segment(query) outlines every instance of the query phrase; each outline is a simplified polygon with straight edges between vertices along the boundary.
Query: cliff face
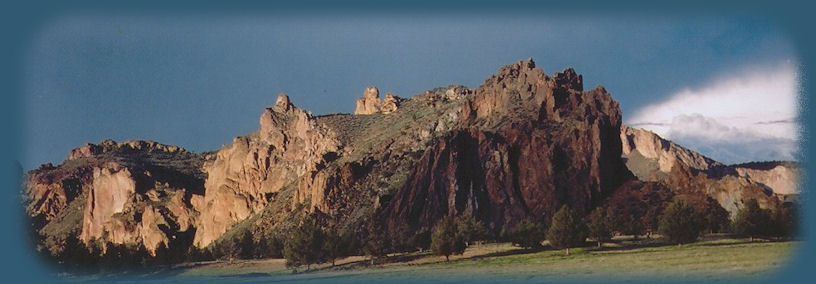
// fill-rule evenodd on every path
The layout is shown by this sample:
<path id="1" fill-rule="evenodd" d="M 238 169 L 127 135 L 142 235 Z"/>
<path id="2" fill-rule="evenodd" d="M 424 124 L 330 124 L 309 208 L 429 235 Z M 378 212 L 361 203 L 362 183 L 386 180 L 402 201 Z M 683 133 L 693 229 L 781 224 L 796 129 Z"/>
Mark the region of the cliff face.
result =
<path id="1" fill-rule="evenodd" d="M 728 166 L 664 139 L 650 131 L 623 126 L 620 135 L 622 146 L 622 156 L 627 166 L 640 180 L 664 183 L 676 192 L 712 196 L 727 210 L 732 214 L 736 213 L 745 201 L 753 198 L 758 200 L 763 207 L 769 207 L 778 200 L 779 194 L 792 191 L 795 186 L 797 179 L 793 171 L 782 168 L 756 169 Z"/>
<path id="2" fill-rule="evenodd" d="M 635 196 L 647 204 L 667 201 L 674 193 L 713 197 L 733 214 L 747 198 L 757 198 L 764 207 L 776 201 L 777 195 L 797 191 L 791 185 L 795 171 L 790 166 L 724 165 L 646 131 L 622 126 L 619 105 L 603 87 L 585 91 L 582 77 L 570 68 L 549 76 L 530 59 L 502 67 L 475 89 L 453 86 L 433 89 L 405 100 L 389 94 L 381 102 L 377 88 L 369 87 L 356 104 L 355 114 L 314 115 L 293 105 L 285 94 L 278 95 L 275 105 L 262 109 L 258 131 L 235 138 L 216 152 L 206 155 L 191 153 L 179 147 L 147 141 L 116 142 L 108 140 L 74 149 L 60 166 L 45 165 L 28 173 L 26 185 L 27 210 L 46 249 L 58 248 L 70 234 L 87 243 L 99 240 L 121 244 L 142 245 L 152 252 L 162 245 L 205 247 L 242 229 L 257 235 L 290 226 L 307 214 L 319 216 L 321 224 L 345 231 L 376 218 L 392 229 L 405 223 L 414 229 L 432 227 L 439 219 L 470 210 L 494 232 L 529 217 L 547 221 L 563 203 L 585 212 L 605 202 L 615 202 Z"/>
<path id="3" fill-rule="evenodd" d="M 787 162 L 759 162 L 757 163 L 752 163 L 736 165 L 733 166 L 739 175 L 747 178 L 764 185 L 771 189 L 774 193 L 784 195 L 792 195 L 800 193 L 800 179 L 803 173 L 801 166 L 795 163 Z"/>
<path id="4" fill-rule="evenodd" d="M 503 67 L 463 102 L 459 125 L 447 135 L 437 138 L 412 171 L 407 182 L 397 193 L 387 209 L 387 218 L 391 227 L 406 222 L 416 227 L 429 227 L 444 215 L 455 215 L 469 208 L 493 230 L 499 230 L 505 223 L 514 224 L 527 217 L 547 219 L 564 203 L 580 210 L 587 210 L 596 205 L 617 186 L 632 177 L 620 159 L 620 142 L 619 138 L 621 115 L 618 105 L 602 86 L 587 92 L 583 92 L 582 77 L 570 69 L 550 77 L 529 60 Z"/>
<path id="5" fill-rule="evenodd" d="M 317 124 L 315 118 L 310 114 L 294 106 L 286 95 L 280 94 L 274 106 L 265 109 L 260 118 L 260 129 L 251 135 L 235 138 L 232 144 L 225 146 L 218 151 L 214 161 L 204 164 L 204 170 L 208 175 L 205 185 L 206 192 L 203 197 L 193 200 L 193 205 L 201 214 L 196 223 L 195 245 L 203 247 L 216 239 L 234 224 L 261 210 L 281 188 L 321 169 L 337 155 L 339 145 L 332 131 Z"/>
<path id="6" fill-rule="evenodd" d="M 176 146 L 165 145 L 149 141 L 129 141 L 118 143 L 111 140 L 106 140 L 99 144 L 91 144 L 72 150 L 65 162 L 58 167 L 45 165 L 29 173 L 26 180 L 28 205 L 27 212 L 37 223 L 35 227 L 42 238 L 46 240 L 48 250 L 59 250 L 58 245 L 69 235 L 78 236 L 81 241 L 88 243 L 97 241 L 131 245 L 143 245 L 152 254 L 161 244 L 168 246 L 178 233 L 189 231 L 198 213 L 191 208 L 190 197 L 203 193 L 203 176 L 199 168 L 203 160 L 202 156 L 188 152 Z"/>

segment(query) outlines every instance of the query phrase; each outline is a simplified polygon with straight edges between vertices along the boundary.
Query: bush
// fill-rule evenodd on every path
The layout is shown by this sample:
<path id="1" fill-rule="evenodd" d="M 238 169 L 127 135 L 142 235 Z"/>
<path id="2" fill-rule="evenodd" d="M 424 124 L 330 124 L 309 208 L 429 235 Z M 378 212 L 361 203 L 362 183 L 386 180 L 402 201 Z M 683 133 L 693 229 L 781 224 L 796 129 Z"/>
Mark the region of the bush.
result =
<path id="1" fill-rule="evenodd" d="M 450 217 L 445 217 L 436 225 L 432 234 L 431 249 L 437 255 L 445 256 L 447 262 L 449 259 L 450 254 L 462 254 L 465 249 L 465 244 L 462 236 L 457 231 L 456 225 Z"/>
<path id="2" fill-rule="evenodd" d="M 752 242 L 755 237 L 763 236 L 767 235 L 771 220 L 771 214 L 769 210 L 761 209 L 756 199 L 748 200 L 739 211 L 734 220 L 732 226 L 732 230 L 735 235 L 745 237 L 749 237 Z"/>
<path id="3" fill-rule="evenodd" d="M 598 207 L 593 210 L 589 216 L 587 221 L 588 227 L 588 236 L 593 239 L 597 241 L 598 247 L 601 247 L 603 242 L 611 240 L 612 236 L 612 230 L 611 221 L 607 213 L 608 210 L 604 207 Z"/>
<path id="4" fill-rule="evenodd" d="M 569 255 L 569 248 L 580 246 L 586 241 L 586 228 L 580 216 L 572 209 L 569 206 L 565 205 L 553 216 L 551 226 L 547 234 L 547 239 L 554 248 L 559 249 L 565 249 L 566 254 Z"/>
<path id="5" fill-rule="evenodd" d="M 694 208 L 681 199 L 677 199 L 667 207 L 660 220 L 659 228 L 659 232 L 672 243 L 680 244 L 689 243 L 696 241 L 705 226 L 704 218 L 701 213 L 697 212 Z"/>

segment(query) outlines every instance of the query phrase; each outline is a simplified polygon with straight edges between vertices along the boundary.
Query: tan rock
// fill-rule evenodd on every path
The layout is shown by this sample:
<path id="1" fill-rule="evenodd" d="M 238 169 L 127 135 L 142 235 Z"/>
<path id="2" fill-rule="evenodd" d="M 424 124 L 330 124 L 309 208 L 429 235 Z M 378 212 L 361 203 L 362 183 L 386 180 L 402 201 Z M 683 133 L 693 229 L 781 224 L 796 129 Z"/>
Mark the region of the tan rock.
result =
<path id="1" fill-rule="evenodd" d="M 381 112 L 381 104 L 379 96 L 379 91 L 376 87 L 372 86 L 366 88 L 364 92 L 363 97 L 359 98 L 356 103 L 355 114 L 373 114 Z"/>
<path id="2" fill-rule="evenodd" d="M 259 121 L 261 127 L 257 133 L 244 137 L 236 137 L 231 145 L 224 146 L 216 155 L 214 160 L 205 164 L 204 169 L 208 176 L 205 182 L 205 193 L 203 199 L 191 201 L 194 207 L 201 214 L 194 225 L 197 229 L 194 244 L 200 247 L 206 246 L 225 232 L 236 223 L 263 209 L 268 202 L 267 195 L 279 191 L 285 186 L 297 180 L 304 175 L 316 171 L 325 164 L 324 155 L 331 152 L 338 152 L 340 145 L 333 133 L 324 126 L 318 124 L 312 115 L 292 105 L 287 96 L 282 94 L 278 98 L 274 107 L 264 109 Z M 377 94 L 369 89 L 367 96 L 371 97 Z"/>
<path id="3" fill-rule="evenodd" d="M 106 230 L 109 224 L 113 219 L 114 214 L 123 212 L 126 205 L 130 203 L 136 190 L 136 186 L 135 181 L 129 170 L 114 163 L 109 163 L 104 167 L 94 169 L 92 187 L 88 197 L 83 219 L 83 225 L 80 239 L 86 242 L 103 237 L 104 233 L 112 234 L 122 230 Z"/>
<path id="4" fill-rule="evenodd" d="M 385 114 L 387 114 L 396 111 L 398 108 L 403 99 L 397 96 L 392 95 L 391 93 L 387 93 L 385 97 L 380 111 Z"/>
<path id="5" fill-rule="evenodd" d="M 760 183 L 770 188 L 774 193 L 783 195 L 798 194 L 800 193 L 800 182 L 801 170 L 797 167 L 786 165 L 781 163 L 766 169 L 762 168 L 736 167 L 736 169 L 739 175 Z"/>

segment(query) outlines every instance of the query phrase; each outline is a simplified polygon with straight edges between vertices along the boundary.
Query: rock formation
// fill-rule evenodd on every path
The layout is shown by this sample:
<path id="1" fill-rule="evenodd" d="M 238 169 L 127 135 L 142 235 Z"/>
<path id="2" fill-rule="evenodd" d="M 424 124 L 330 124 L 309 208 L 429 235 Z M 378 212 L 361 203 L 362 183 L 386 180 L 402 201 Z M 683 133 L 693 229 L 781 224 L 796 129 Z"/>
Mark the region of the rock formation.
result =
<path id="1" fill-rule="evenodd" d="M 168 245 L 177 233 L 189 231 L 197 213 L 192 210 L 189 196 L 203 193 L 203 177 L 199 168 L 204 158 L 176 146 L 160 144 L 155 142 L 134 140 L 118 143 L 112 140 L 105 140 L 98 144 L 87 144 L 71 151 L 65 162 L 57 168 L 47 164 L 28 173 L 27 182 L 28 214 L 38 222 L 38 231 L 50 244 L 58 243 L 70 234 L 76 234 L 80 240 L 86 243 L 98 241 L 130 245 L 142 245 L 153 254 L 160 244 Z"/>
<path id="2" fill-rule="evenodd" d="M 364 115 L 381 113 L 386 114 L 396 111 L 403 99 L 390 93 L 386 93 L 385 99 L 381 102 L 379 95 L 379 90 L 374 86 L 365 88 L 364 95 L 357 100 L 354 114 Z"/>
<path id="3" fill-rule="evenodd" d="M 193 200 L 193 205 L 201 214 L 196 225 L 195 245 L 202 247 L 216 239 L 234 224 L 263 209 L 269 201 L 269 197 L 284 187 L 297 181 L 302 177 L 312 176 L 335 156 L 340 146 L 330 129 L 318 125 L 312 115 L 294 106 L 287 95 L 280 94 L 274 106 L 265 109 L 260 117 L 260 130 L 247 136 L 236 137 L 231 145 L 226 145 L 218 151 L 214 160 L 204 165 L 204 170 L 208 175 L 205 185 L 206 191 L 203 197 Z"/>
<path id="4" fill-rule="evenodd" d="M 792 195 L 800 193 L 800 178 L 802 175 L 802 169 L 799 164 L 791 162 L 756 162 L 737 165 L 733 166 L 739 175 L 760 183 L 770 188 L 774 193 L 782 195 Z"/>
<path id="5" fill-rule="evenodd" d="M 665 201 L 678 193 L 713 198 L 733 214 L 748 198 L 756 198 L 767 208 L 782 195 L 795 192 L 796 165 L 781 163 L 769 163 L 728 166 L 677 145 L 650 132 L 621 125 L 621 108 L 602 85 L 585 91 L 582 76 L 570 68 L 548 75 L 531 59 L 504 66 L 475 89 L 457 85 L 433 89 L 405 100 L 388 93 L 381 102 L 378 88 L 369 86 L 356 104 L 355 114 L 314 115 L 295 106 L 287 95 L 280 94 L 273 105 L 262 109 L 257 131 L 238 137 L 214 153 L 196 154 L 179 147 L 148 141 L 105 141 L 73 149 L 61 166 L 45 165 L 29 172 L 26 181 L 26 208 L 43 247 L 53 253 L 71 235 L 85 242 L 104 242 L 143 246 L 152 253 L 163 244 L 172 248 L 206 247 L 221 239 L 238 236 L 245 231 L 257 236 L 274 231 L 285 232 L 306 215 L 316 216 L 322 225 L 353 234 L 366 222 L 381 221 L 390 229 L 405 224 L 412 229 L 431 228 L 439 219 L 471 210 L 494 234 L 527 218 L 547 220 L 565 203 L 582 212 L 601 205 L 637 197 L 645 204 Z"/>
<path id="6" fill-rule="evenodd" d="M 588 92 L 583 91 L 582 78 L 570 68 L 549 78 L 531 59 L 503 67 L 462 103 L 460 124 L 449 133 L 436 139 L 413 170 L 404 186 L 398 191 L 386 211 L 390 226 L 405 222 L 413 226 L 430 228 L 435 221 L 446 215 L 455 215 L 470 209 L 492 229 L 497 232 L 505 224 L 514 224 L 528 217 L 546 220 L 564 203 L 580 210 L 587 210 L 601 202 L 612 190 L 631 177 L 620 158 L 620 133 L 621 115 L 617 104 L 602 86 Z"/>
<path id="7" fill-rule="evenodd" d="M 751 176 L 768 177 L 768 183 L 787 189 L 796 182 L 796 178 L 791 175 L 786 171 L 771 173 L 764 171 L 734 168 L 720 163 L 691 150 L 684 148 L 649 131 L 625 126 L 621 128 L 620 138 L 622 142 L 622 155 L 628 168 L 641 180 L 665 183 L 676 192 L 701 194 L 713 197 L 728 211 L 735 214 L 744 202 L 752 198 L 756 199 L 765 207 L 771 206 L 777 199 L 774 195 L 775 190 L 767 184 L 760 183 Z M 791 184 L 777 184 L 770 182 L 782 177 L 791 177 L 786 182 Z"/>

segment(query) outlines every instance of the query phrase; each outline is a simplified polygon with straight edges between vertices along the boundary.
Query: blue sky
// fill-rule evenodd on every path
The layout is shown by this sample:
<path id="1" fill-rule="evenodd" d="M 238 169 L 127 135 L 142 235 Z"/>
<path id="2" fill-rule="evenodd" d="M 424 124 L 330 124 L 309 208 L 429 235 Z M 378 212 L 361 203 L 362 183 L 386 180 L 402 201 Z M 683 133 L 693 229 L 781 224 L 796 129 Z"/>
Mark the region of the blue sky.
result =
<path id="1" fill-rule="evenodd" d="M 571 66 L 584 75 L 585 89 L 603 84 L 621 104 L 625 122 L 648 129 L 726 163 L 795 158 L 797 151 L 796 97 L 798 90 L 796 48 L 772 22 L 743 18 L 671 18 L 637 15 L 603 16 L 598 14 L 493 16 L 479 15 L 300 15 L 151 16 L 74 14 L 52 18 L 31 38 L 24 62 L 24 141 L 23 166 L 29 169 L 46 162 L 59 163 L 73 147 L 110 138 L 117 140 L 148 139 L 181 146 L 194 151 L 213 150 L 243 134 L 256 130 L 262 107 L 274 103 L 277 94 L 285 91 L 296 105 L 317 114 L 353 112 L 355 100 L 369 84 L 401 96 L 411 96 L 431 88 L 453 84 L 475 87 L 501 66 L 530 56 L 549 74 Z"/>

